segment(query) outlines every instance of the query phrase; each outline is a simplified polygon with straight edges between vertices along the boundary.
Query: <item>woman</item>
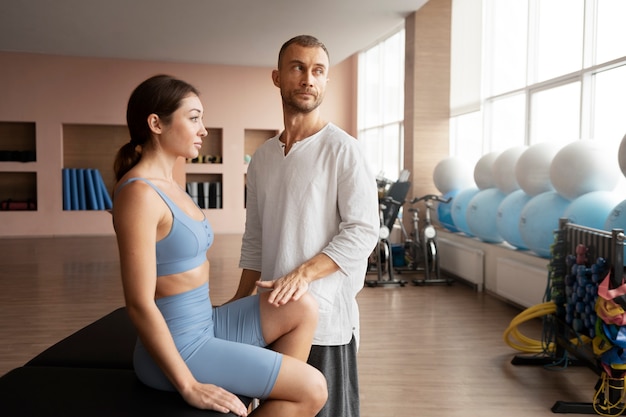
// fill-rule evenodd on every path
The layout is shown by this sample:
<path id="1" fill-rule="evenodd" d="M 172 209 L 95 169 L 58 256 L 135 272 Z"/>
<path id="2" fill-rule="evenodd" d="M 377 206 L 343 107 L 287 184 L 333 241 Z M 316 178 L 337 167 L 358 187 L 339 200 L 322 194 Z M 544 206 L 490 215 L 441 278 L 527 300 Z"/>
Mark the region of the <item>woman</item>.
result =
<path id="1" fill-rule="evenodd" d="M 309 294 L 303 294 L 293 303 L 277 306 L 267 302 L 268 293 L 252 296 L 215 308 L 210 304 L 208 284 L 209 266 L 205 253 L 213 239 L 212 230 L 204 214 L 172 177 L 177 158 L 195 158 L 207 133 L 203 123 L 203 108 L 197 89 L 185 82 L 162 74 L 147 79 L 134 90 L 128 102 L 127 119 L 131 140 L 118 151 L 114 167 L 118 182 L 114 195 L 113 218 L 119 248 L 122 280 L 127 311 L 138 332 L 138 340 L 134 356 L 135 371 L 142 382 L 156 389 L 177 390 L 189 404 L 199 408 L 246 416 L 247 408 L 235 394 L 264 400 L 252 414 L 256 416 L 314 416 L 323 406 L 327 397 L 326 383 L 322 374 L 306 363 L 317 321 L 317 305 Z"/>

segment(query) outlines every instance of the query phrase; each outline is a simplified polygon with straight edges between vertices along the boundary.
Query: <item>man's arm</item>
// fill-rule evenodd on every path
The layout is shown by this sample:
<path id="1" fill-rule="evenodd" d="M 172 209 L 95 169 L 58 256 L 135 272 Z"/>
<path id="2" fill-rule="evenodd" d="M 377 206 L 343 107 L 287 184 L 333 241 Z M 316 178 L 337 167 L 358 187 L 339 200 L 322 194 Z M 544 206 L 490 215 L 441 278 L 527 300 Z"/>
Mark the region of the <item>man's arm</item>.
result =
<path id="1" fill-rule="evenodd" d="M 283 305 L 292 300 L 297 300 L 308 291 L 309 283 L 327 276 L 339 270 L 339 266 L 326 254 L 320 253 L 302 264 L 289 273 L 284 276 L 272 281 L 257 281 L 256 286 L 272 290 L 268 300 L 271 303 L 277 306 Z"/>
<path id="2" fill-rule="evenodd" d="M 253 294 L 256 290 L 256 282 L 260 280 L 261 272 L 247 269 L 243 269 L 240 280 L 239 285 L 235 294 L 232 299 L 227 302 L 231 302 L 236 300 Z"/>

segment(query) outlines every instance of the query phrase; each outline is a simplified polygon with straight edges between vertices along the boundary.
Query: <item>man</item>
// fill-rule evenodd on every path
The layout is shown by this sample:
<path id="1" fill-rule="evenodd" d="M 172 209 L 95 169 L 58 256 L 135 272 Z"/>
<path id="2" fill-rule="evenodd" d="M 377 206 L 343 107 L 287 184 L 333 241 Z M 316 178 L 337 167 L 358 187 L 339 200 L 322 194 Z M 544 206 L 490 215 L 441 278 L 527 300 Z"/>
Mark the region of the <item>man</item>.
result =
<path id="1" fill-rule="evenodd" d="M 284 131 L 261 146 L 252 157 L 247 174 L 247 213 L 240 260 L 242 275 L 235 299 L 251 294 L 257 287 L 272 291 L 268 301 L 279 307 L 311 291 L 319 305 L 319 321 L 308 362 L 323 372 L 328 382 L 329 400 L 318 416 L 338 417 L 359 417 L 359 396 L 356 360 L 359 332 L 359 312 L 355 297 L 363 286 L 369 256 L 377 242 L 379 225 L 377 188 L 374 175 L 368 168 L 359 142 L 331 123 L 322 120 L 319 107 L 323 100 L 328 77 L 329 57 L 326 47 L 316 38 L 309 36 L 298 36 L 284 43 L 279 53 L 278 66 L 272 73 L 273 83 L 281 90 L 284 118 Z"/>

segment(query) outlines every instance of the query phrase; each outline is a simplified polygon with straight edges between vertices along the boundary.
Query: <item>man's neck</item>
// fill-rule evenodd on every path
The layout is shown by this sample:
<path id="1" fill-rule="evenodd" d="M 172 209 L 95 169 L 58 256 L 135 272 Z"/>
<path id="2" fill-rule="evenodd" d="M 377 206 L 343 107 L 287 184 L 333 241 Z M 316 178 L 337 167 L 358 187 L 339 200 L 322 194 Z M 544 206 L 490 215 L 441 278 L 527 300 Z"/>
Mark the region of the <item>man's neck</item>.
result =
<path id="1" fill-rule="evenodd" d="M 321 130 L 327 123 L 323 120 L 322 120 L 318 111 L 314 111 L 306 114 L 301 113 L 290 115 L 286 114 L 284 118 L 285 129 L 281 137 L 281 141 L 285 143 L 285 145 L 290 147 L 294 143 L 300 141 L 313 135 Z"/>

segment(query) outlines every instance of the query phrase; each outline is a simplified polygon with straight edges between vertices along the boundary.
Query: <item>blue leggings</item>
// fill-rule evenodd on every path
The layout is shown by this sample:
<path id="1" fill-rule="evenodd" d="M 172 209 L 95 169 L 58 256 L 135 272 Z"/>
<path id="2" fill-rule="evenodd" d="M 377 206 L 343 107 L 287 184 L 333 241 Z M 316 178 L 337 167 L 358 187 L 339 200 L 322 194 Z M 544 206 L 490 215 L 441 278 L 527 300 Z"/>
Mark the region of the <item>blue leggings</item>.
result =
<path id="1" fill-rule="evenodd" d="M 213 309 L 209 297 L 208 283 L 190 291 L 156 300 L 157 305 L 164 316 L 179 352 L 196 379 L 201 382 L 217 385 L 233 393 L 253 398 L 266 399 L 275 385 L 282 361 L 282 355 L 266 348 L 267 344 L 262 335 L 259 310 L 259 296 L 247 297 Z M 171 391 L 176 390 L 149 355 L 139 339 L 134 354 L 134 366 L 137 376 L 144 384 L 157 389 Z"/>

